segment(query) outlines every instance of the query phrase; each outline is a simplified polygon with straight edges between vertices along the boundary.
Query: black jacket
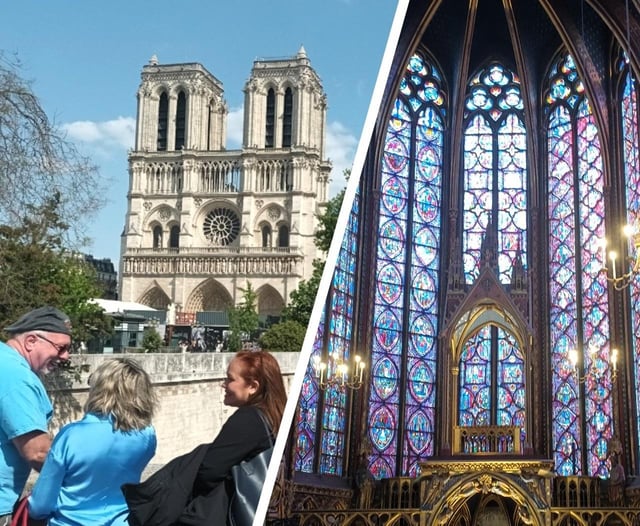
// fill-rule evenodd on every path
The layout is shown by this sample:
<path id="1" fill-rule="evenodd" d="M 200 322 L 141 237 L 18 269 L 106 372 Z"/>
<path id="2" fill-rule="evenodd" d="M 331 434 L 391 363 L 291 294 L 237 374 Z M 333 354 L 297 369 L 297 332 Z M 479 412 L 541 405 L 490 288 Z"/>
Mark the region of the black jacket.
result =
<path id="1" fill-rule="evenodd" d="M 233 491 L 233 484 L 230 477 L 230 471 L 232 466 L 252 457 L 271 446 L 271 439 L 256 408 L 246 406 L 238 408 L 229 418 L 212 444 L 202 444 L 188 454 L 177 457 L 140 484 L 127 484 L 121 487 L 130 510 L 129 521 L 130 526 L 175 526 L 179 525 L 208 526 L 212 524 L 223 524 L 221 518 L 227 516 L 229 498 Z"/>

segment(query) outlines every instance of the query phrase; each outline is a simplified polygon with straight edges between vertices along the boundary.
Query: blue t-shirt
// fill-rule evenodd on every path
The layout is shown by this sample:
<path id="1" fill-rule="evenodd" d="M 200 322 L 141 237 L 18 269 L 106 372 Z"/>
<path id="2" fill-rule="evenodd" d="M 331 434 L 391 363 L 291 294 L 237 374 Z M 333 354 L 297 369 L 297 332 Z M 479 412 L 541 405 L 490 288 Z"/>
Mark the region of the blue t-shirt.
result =
<path id="1" fill-rule="evenodd" d="M 93 526 L 108 525 L 114 526 L 127 525 L 128 508 L 120 487 L 126 483 L 138 483 L 143 470 L 155 453 L 157 444 L 155 430 L 150 426 L 143 429 L 126 432 L 114 430 L 112 420 L 108 417 L 87 413 L 82 420 L 64 426 L 55 438 L 41 472 L 29 498 L 30 515 L 35 518 L 49 518 L 49 526 L 89 525 Z"/>
<path id="2" fill-rule="evenodd" d="M 44 387 L 40 379 L 31 369 L 27 361 L 15 350 L 0 341 L 0 515 L 11 513 L 13 506 L 23 489 L 30 472 L 30 465 L 20 454 L 11 440 L 32 431 L 48 432 L 48 422 L 52 415 L 52 407 Z"/>

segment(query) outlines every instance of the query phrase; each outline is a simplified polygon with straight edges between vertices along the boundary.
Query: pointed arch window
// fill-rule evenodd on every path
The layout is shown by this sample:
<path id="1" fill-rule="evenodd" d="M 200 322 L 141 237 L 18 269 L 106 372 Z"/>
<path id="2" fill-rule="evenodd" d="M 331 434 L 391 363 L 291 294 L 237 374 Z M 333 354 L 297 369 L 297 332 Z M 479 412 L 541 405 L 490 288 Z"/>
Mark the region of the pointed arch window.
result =
<path id="1" fill-rule="evenodd" d="M 619 62 L 622 72 L 621 123 L 623 143 L 623 157 L 626 215 L 626 223 L 632 225 L 638 225 L 640 218 L 640 167 L 639 134 L 640 122 L 639 117 L 637 84 L 624 57 L 620 57 Z M 640 370 L 640 278 L 636 277 L 630 285 L 630 298 L 631 348 L 634 372 Z M 640 443 L 640 379 L 637 375 L 633 375 L 635 385 L 636 431 Z"/>
<path id="2" fill-rule="evenodd" d="M 270 225 L 266 224 L 264 225 L 263 225 L 261 230 L 262 240 L 262 247 L 265 248 L 270 248 L 272 245 L 272 229 Z"/>
<path id="3" fill-rule="evenodd" d="M 297 471 L 341 476 L 344 471 L 345 456 L 348 445 L 346 440 L 348 415 L 347 396 L 344 390 L 332 384 L 324 391 L 320 391 L 314 366 L 315 359 L 325 359 L 328 363 L 328 371 L 335 371 L 337 360 L 348 362 L 350 354 L 356 351 L 352 349 L 352 335 L 354 320 L 354 299 L 356 288 L 356 268 L 359 227 L 359 198 L 356 194 L 334 272 L 329 297 L 318 328 L 310 361 L 304 378 L 300 396 L 298 416 L 295 425 L 296 440 L 294 466 Z"/>
<path id="4" fill-rule="evenodd" d="M 275 93 L 273 88 L 270 88 L 267 93 L 266 104 L 266 110 L 265 143 L 265 148 L 274 148 L 275 120 Z"/>
<path id="5" fill-rule="evenodd" d="M 584 87 L 571 56 L 565 54 L 553 64 L 548 75 L 545 95 L 548 177 L 548 259 L 550 312 L 549 317 L 553 402 L 552 443 L 557 474 L 565 475 L 605 476 L 608 472 L 606 456 L 606 444 L 613 432 L 609 345 L 610 337 L 609 314 L 606 279 L 599 271 L 601 260 L 598 253 L 605 230 L 604 176 L 599 134 Z M 571 351 L 579 351 L 579 375 L 590 367 L 599 373 L 583 384 L 579 382 L 569 358 Z"/>
<path id="6" fill-rule="evenodd" d="M 179 248 L 180 228 L 178 225 L 173 225 L 170 230 L 169 241 L 169 248 L 171 248 L 175 249 Z"/>
<path id="7" fill-rule="evenodd" d="M 153 248 L 156 249 L 161 249 L 163 246 L 163 230 L 161 226 L 160 225 L 156 225 L 153 229 Z"/>
<path id="8" fill-rule="evenodd" d="M 499 278 L 502 284 L 510 283 L 512 270 L 522 265 L 526 269 L 527 191 L 527 165 L 526 132 L 524 124 L 524 108 L 517 75 L 498 63 L 493 63 L 478 73 L 469 83 L 465 102 L 463 212 L 462 246 L 465 282 L 470 284 L 478 277 L 482 259 L 491 253 L 496 253 Z"/>
<path id="9" fill-rule="evenodd" d="M 159 98 L 158 113 L 157 143 L 157 151 L 166 151 L 167 149 L 168 116 L 168 97 L 166 92 L 162 92 Z"/>
<path id="10" fill-rule="evenodd" d="M 369 460 L 370 472 L 377 478 L 418 474 L 419 460 L 434 454 L 436 371 L 442 193 L 445 102 L 441 73 L 425 54 L 417 53 L 410 58 L 404 73 L 387 128 L 381 162 L 379 219 L 375 271 L 377 278 L 372 322 L 371 383 L 367 428 L 372 450 Z"/>
<path id="11" fill-rule="evenodd" d="M 177 98 L 176 111 L 176 116 L 175 120 L 176 124 L 175 137 L 175 150 L 181 150 L 185 145 L 186 121 L 186 96 L 184 92 L 180 91 Z"/>
<path id="12" fill-rule="evenodd" d="M 464 343 L 458 366 L 460 371 L 459 380 L 458 426 L 518 426 L 523 431 L 525 427 L 525 363 L 523 354 L 514 336 L 502 328 L 486 324 Z"/>
<path id="13" fill-rule="evenodd" d="M 292 90 L 289 86 L 285 91 L 284 96 L 283 121 L 282 144 L 283 147 L 290 147 L 292 143 L 292 129 L 293 107 L 293 94 Z"/>
<path id="14" fill-rule="evenodd" d="M 278 247 L 284 248 L 289 246 L 289 227 L 286 225 L 281 225 L 278 230 Z"/>

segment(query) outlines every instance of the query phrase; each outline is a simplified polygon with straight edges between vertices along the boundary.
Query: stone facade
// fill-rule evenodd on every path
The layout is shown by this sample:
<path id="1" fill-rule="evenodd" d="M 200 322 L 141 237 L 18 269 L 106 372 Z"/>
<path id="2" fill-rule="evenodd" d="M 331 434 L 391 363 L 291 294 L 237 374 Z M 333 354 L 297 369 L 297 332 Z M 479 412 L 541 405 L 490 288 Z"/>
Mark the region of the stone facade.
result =
<path id="1" fill-rule="evenodd" d="M 120 270 L 122 300 L 138 302 L 163 310 L 173 303 L 179 312 L 220 311 L 237 304 L 248 281 L 258 293 L 258 312 L 263 315 L 278 316 L 300 280 L 311 277 L 313 259 L 319 255 L 313 241 L 318 217 L 326 205 L 331 164 L 325 157 L 326 97 L 319 79 L 302 47 L 294 58 L 255 61 L 245 88 L 243 143 L 241 150 L 225 150 L 227 109 L 221 82 L 199 64 L 160 65 L 154 57 L 143 69 L 139 91 L 135 149 L 129 153 L 130 181 L 126 222 L 122 236 Z"/>
<path id="2" fill-rule="evenodd" d="M 229 361 L 234 357 L 233 353 L 172 353 L 168 354 L 89 355 L 74 355 L 72 359 L 76 365 L 84 365 L 79 378 L 72 379 L 67 375 L 47 387 L 55 409 L 52 430 L 54 435 L 63 424 L 82 418 L 82 409 L 88 393 L 88 377 L 103 360 L 119 356 L 127 356 L 139 362 L 151 376 L 160 401 L 159 410 L 153 422 L 158 438 L 157 452 L 151 463 L 164 464 L 169 460 L 192 449 L 199 444 L 212 441 L 220 430 L 223 424 L 235 409 L 224 405 L 222 383 L 226 377 L 226 371 Z M 299 353 L 273 353 L 280 365 L 287 391 L 293 378 Z"/>

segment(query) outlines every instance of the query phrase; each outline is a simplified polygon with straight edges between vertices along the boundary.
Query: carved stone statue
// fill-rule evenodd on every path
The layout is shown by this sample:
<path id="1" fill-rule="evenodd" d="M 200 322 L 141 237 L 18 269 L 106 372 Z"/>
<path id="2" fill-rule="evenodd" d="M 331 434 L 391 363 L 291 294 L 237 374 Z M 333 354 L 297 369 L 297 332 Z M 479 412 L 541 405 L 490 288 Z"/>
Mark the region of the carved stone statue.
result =
<path id="1" fill-rule="evenodd" d="M 369 471 L 368 458 L 367 453 L 363 451 L 360 456 L 355 477 L 357 496 L 357 504 L 359 509 L 365 510 L 370 508 L 374 485 L 373 477 Z"/>
<path id="2" fill-rule="evenodd" d="M 608 493 L 610 504 L 613 506 L 623 506 L 625 499 L 625 486 L 626 478 L 624 468 L 620 462 L 618 453 L 615 453 L 610 456 L 611 462 L 611 467 L 609 479 Z"/>

